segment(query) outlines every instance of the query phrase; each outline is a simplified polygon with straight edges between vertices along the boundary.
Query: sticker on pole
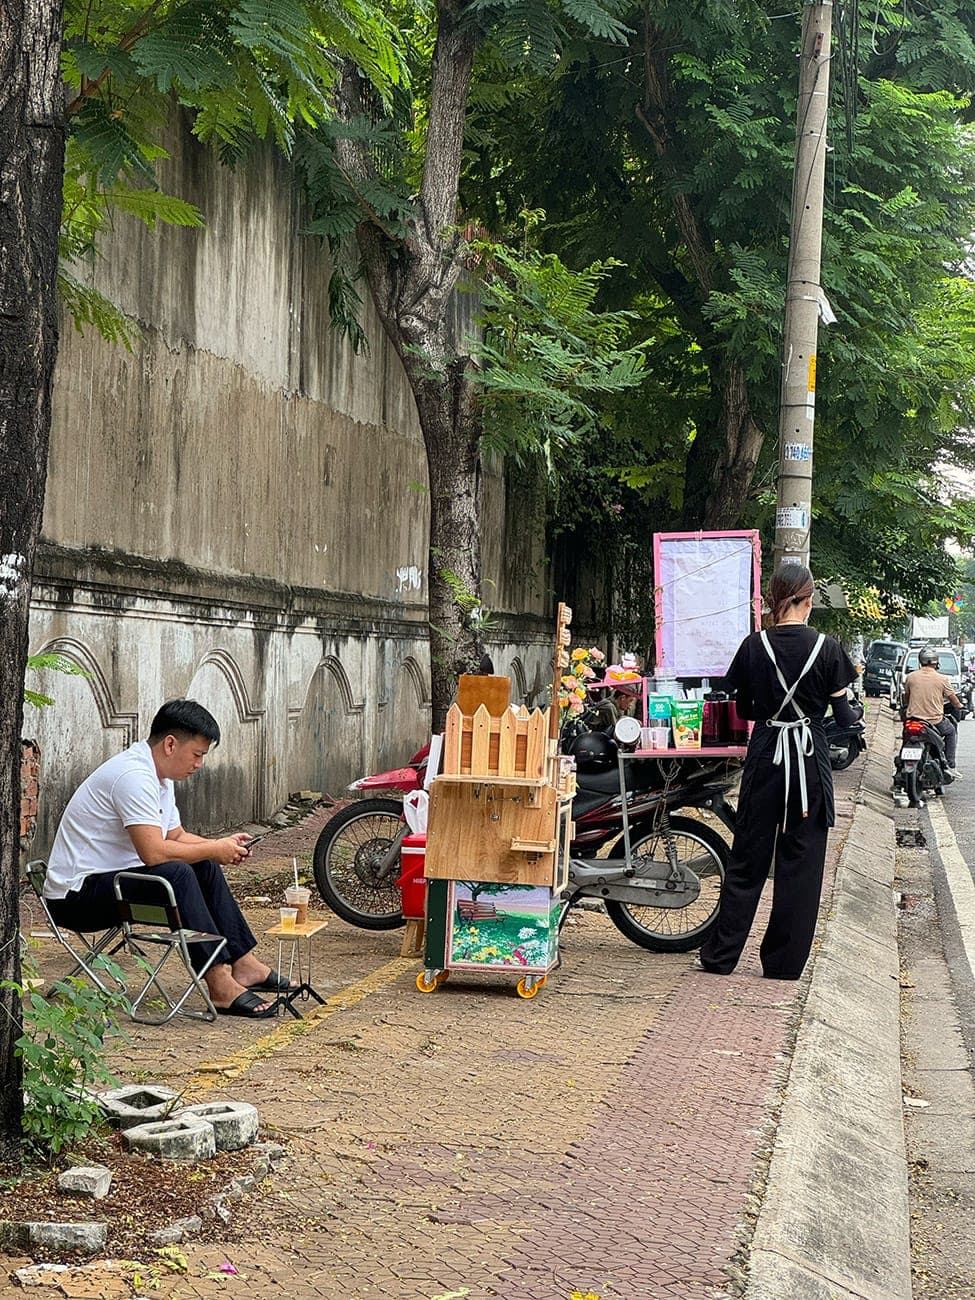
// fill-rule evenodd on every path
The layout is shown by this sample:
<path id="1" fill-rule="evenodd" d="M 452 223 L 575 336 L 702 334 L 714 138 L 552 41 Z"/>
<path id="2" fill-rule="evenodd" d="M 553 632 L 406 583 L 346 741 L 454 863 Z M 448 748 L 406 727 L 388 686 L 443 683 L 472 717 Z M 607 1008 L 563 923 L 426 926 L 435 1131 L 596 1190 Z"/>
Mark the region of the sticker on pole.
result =
<path id="1" fill-rule="evenodd" d="M 808 526 L 808 512 L 805 508 L 794 506 L 776 510 L 776 529 L 796 529 L 805 530 Z"/>
<path id="2" fill-rule="evenodd" d="M 783 459 L 787 461 L 798 462 L 810 462 L 812 459 L 812 447 L 807 444 L 795 442 L 788 442 L 784 444 L 783 455 Z"/>
<path id="3" fill-rule="evenodd" d="M 809 361 L 807 389 L 810 399 L 814 396 L 816 389 L 817 363 L 817 358 L 816 354 L 811 354 Z"/>

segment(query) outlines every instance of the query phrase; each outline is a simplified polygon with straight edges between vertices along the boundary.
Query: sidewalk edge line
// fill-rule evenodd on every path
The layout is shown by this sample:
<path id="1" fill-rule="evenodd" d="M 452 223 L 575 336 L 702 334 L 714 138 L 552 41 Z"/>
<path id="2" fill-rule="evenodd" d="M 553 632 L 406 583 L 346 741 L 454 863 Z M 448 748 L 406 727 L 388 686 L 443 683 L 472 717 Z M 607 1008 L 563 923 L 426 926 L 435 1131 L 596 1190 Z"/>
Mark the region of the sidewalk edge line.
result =
<path id="1" fill-rule="evenodd" d="M 933 801 L 928 801 L 927 809 L 953 908 L 955 922 L 959 930 L 963 948 L 971 976 L 975 980 L 975 882 L 960 850 L 955 836 L 943 807 Z"/>
<path id="2" fill-rule="evenodd" d="M 183 1096 L 187 1102 L 195 1102 L 210 1092 L 241 1076 L 257 1061 L 265 1059 L 303 1035 L 313 1032 L 336 1012 L 353 1007 L 371 994 L 388 985 L 416 966 L 415 958 L 396 958 L 373 971 L 362 979 L 333 995 L 298 1020 L 293 1019 L 281 1024 L 230 1056 L 201 1065 L 185 1087 Z"/>

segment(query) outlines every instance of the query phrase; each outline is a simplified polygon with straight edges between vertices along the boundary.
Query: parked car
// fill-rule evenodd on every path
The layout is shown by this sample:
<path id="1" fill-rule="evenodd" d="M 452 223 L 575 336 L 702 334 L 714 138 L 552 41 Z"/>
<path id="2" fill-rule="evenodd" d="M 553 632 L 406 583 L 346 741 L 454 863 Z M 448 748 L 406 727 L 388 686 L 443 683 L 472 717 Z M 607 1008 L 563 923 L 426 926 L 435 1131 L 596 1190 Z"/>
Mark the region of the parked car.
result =
<path id="1" fill-rule="evenodd" d="M 891 683 L 896 666 L 908 648 L 904 642 L 888 640 L 875 640 L 867 649 L 863 678 L 863 688 L 866 696 L 880 696 L 889 694 Z"/>
<path id="2" fill-rule="evenodd" d="M 919 668 L 919 646 L 907 650 L 898 663 L 891 680 L 889 691 L 890 706 L 897 711 L 901 708 L 903 696 L 903 684 L 907 674 Z M 938 653 L 938 671 L 948 678 L 951 687 L 957 696 L 962 686 L 962 677 L 961 666 L 957 651 L 949 646 L 932 646 Z"/>

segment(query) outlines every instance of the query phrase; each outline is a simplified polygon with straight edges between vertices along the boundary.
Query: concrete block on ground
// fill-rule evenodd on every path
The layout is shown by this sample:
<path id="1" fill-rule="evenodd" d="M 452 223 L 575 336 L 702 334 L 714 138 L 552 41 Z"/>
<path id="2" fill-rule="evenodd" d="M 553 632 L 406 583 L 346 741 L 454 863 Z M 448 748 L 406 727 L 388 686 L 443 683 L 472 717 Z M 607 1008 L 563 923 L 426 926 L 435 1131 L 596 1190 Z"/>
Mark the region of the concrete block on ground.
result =
<path id="1" fill-rule="evenodd" d="M 82 1196 L 100 1199 L 107 1195 L 112 1181 L 112 1173 L 108 1168 L 98 1165 L 93 1166 L 81 1166 L 70 1168 L 61 1173 L 58 1178 L 58 1186 L 61 1191 L 77 1196 Z"/>
<path id="2" fill-rule="evenodd" d="M 106 1090 L 97 1094 L 98 1101 L 110 1122 L 121 1129 L 126 1129 L 152 1121 L 171 1117 L 180 1107 L 179 1094 L 171 1089 L 154 1085 L 126 1085 L 118 1088 Z"/>
<path id="3" fill-rule="evenodd" d="M 181 1117 L 195 1115 L 208 1121 L 214 1129 L 216 1137 L 216 1147 L 218 1151 L 232 1151 L 241 1149 L 255 1142 L 259 1127 L 259 1118 L 257 1109 L 249 1103 L 230 1101 L 211 1101 L 188 1106 L 181 1113 Z"/>
<path id="4" fill-rule="evenodd" d="M 175 1221 L 167 1226 L 149 1233 L 147 1239 L 150 1244 L 157 1247 L 180 1243 L 197 1235 L 202 1229 L 202 1218 L 198 1216 L 190 1216 Z"/>
<path id="5" fill-rule="evenodd" d="M 53 1250 L 83 1254 L 93 1254 L 104 1248 L 107 1241 L 108 1226 L 106 1222 L 63 1223 L 53 1222 L 29 1222 L 24 1225 L 27 1230 L 27 1248 Z"/>
<path id="6" fill-rule="evenodd" d="M 166 1159 L 185 1161 L 197 1161 L 210 1158 L 216 1153 L 216 1139 L 213 1125 L 196 1115 L 185 1117 L 181 1115 L 175 1118 L 139 1125 L 124 1131 L 124 1142 L 128 1148 Z"/>
<path id="7" fill-rule="evenodd" d="M 57 1277 L 72 1270 L 72 1266 L 64 1264 L 46 1263 L 25 1266 L 14 1271 L 13 1277 L 21 1287 L 41 1286 L 48 1287 L 57 1286 Z"/>
<path id="8" fill-rule="evenodd" d="M 287 1153 L 286 1149 L 282 1144 L 274 1142 L 262 1142 L 254 1144 L 254 1153 L 256 1158 L 266 1158 L 273 1166 L 286 1158 Z"/>

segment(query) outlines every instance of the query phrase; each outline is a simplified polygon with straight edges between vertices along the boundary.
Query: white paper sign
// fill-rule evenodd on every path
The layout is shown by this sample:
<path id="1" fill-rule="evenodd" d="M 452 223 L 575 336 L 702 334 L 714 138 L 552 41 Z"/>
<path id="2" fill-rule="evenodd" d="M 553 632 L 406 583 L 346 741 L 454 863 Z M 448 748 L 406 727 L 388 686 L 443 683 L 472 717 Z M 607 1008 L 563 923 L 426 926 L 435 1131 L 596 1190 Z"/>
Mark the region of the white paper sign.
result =
<path id="1" fill-rule="evenodd" d="M 679 676 L 704 677 L 724 675 L 741 641 L 753 630 L 752 578 L 753 554 L 751 537 L 693 536 L 659 539 L 659 567 L 656 575 L 661 621 L 659 630 L 660 668 L 673 669 Z"/>

